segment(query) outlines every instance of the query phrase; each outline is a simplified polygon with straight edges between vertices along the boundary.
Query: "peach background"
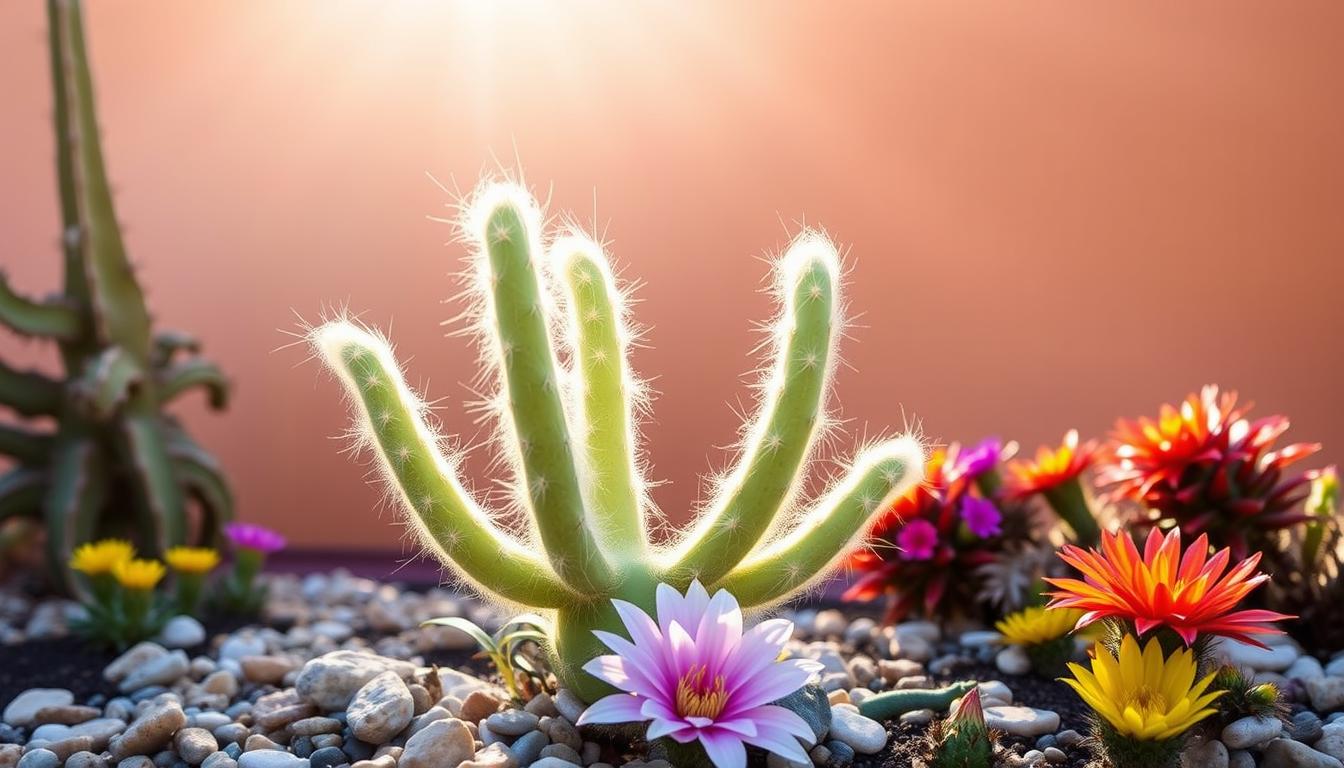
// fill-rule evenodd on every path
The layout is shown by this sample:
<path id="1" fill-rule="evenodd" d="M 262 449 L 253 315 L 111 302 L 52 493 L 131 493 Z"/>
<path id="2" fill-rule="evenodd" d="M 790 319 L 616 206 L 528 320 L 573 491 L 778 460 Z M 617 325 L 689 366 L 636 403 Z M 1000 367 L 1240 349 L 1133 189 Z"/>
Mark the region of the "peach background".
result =
<path id="1" fill-rule="evenodd" d="M 837 388 L 854 433 L 919 417 L 928 436 L 946 441 L 1003 433 L 1031 448 L 1074 425 L 1093 435 L 1212 380 L 1294 417 L 1293 438 L 1340 443 L 1344 254 L 1343 4 L 1335 3 L 737 3 L 195 2 L 95 0 L 88 21 L 108 154 L 131 249 L 162 325 L 196 331 L 238 384 L 229 416 L 206 416 L 198 398 L 184 405 L 195 430 L 232 471 L 243 516 L 271 523 L 304 544 L 396 547 L 400 531 L 331 438 L 345 422 L 336 387 L 297 349 L 282 349 L 298 315 L 315 319 L 326 302 L 345 302 L 393 332 L 415 380 L 429 380 L 448 430 L 473 432 L 463 406 L 473 363 L 464 340 L 442 336 L 460 250 L 446 227 L 425 220 L 451 201 L 424 173 L 469 190 L 482 169 L 521 164 L 551 205 L 602 225 L 627 276 L 647 281 L 637 315 L 654 329 L 634 362 L 662 391 L 649 429 L 662 507 L 679 519 L 698 496 L 697 474 L 722 463 L 737 420 L 729 404 L 744 401 L 751 321 L 769 314 L 760 256 L 785 244 L 799 219 L 823 224 L 850 248 L 854 266 L 849 295 L 860 317 Z M 7 2 L 1 10 L 0 258 L 18 286 L 39 293 L 57 284 L 56 218 L 42 4 Z M 49 363 L 51 354 L 4 336 L 0 355 Z"/>

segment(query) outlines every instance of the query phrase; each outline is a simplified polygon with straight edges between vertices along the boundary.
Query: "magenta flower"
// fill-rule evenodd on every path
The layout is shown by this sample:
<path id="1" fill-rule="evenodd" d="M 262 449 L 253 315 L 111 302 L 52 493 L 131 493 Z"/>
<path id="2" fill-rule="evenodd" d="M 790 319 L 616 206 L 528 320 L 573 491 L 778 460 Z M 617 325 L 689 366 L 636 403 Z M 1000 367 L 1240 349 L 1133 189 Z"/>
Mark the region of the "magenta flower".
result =
<path id="1" fill-rule="evenodd" d="M 948 474 L 953 477 L 973 479 L 987 472 L 996 466 L 1003 454 L 1003 444 L 1001 439 L 990 437 L 973 446 L 957 450 L 955 456 L 951 458 L 951 470 Z"/>
<path id="2" fill-rule="evenodd" d="M 252 523 L 231 523 L 225 526 L 225 533 L 235 548 L 255 550 L 264 553 L 272 553 L 284 548 L 286 544 L 285 538 L 273 530 Z"/>
<path id="3" fill-rule="evenodd" d="M 1001 534 L 1002 514 L 993 502 L 974 496 L 968 496 L 962 501 L 961 516 L 967 527 L 974 535 L 983 539 Z"/>
<path id="4" fill-rule="evenodd" d="M 900 557 L 905 560 L 931 560 L 934 556 L 935 550 L 938 544 L 938 532 L 933 524 L 923 519 L 915 519 L 905 524 L 897 534 L 897 542 Z"/>
<path id="5" fill-rule="evenodd" d="M 801 659 L 777 660 L 794 627 L 783 619 L 767 620 L 744 633 L 742 612 L 734 596 L 721 589 L 712 598 L 697 580 L 682 595 L 669 585 L 659 584 L 656 593 L 657 622 L 633 604 L 620 600 L 612 601 L 631 639 L 598 630 L 594 634 L 616 654 L 597 657 L 584 666 L 584 671 L 625 692 L 609 695 L 592 704 L 581 716 L 577 725 L 649 721 L 646 738 L 651 741 L 666 736 L 682 744 L 700 743 L 712 763 L 719 768 L 745 768 L 747 743 L 795 762 L 811 762 L 798 739 L 811 744 L 816 736 L 800 716 L 771 702 L 797 691 L 821 664 Z"/>

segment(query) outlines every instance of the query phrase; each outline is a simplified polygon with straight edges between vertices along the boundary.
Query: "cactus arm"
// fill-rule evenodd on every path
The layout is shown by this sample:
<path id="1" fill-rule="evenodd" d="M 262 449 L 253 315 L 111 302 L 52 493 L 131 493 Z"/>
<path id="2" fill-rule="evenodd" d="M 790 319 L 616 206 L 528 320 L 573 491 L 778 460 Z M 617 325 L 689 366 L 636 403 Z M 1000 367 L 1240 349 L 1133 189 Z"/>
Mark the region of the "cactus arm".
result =
<path id="1" fill-rule="evenodd" d="M 96 335 L 101 342 L 119 344 L 140 363 L 147 363 L 150 352 L 150 322 L 143 295 L 127 258 L 115 212 L 103 160 L 94 105 L 93 86 L 86 53 L 80 4 L 75 0 L 48 0 L 53 72 L 57 102 L 58 172 L 67 237 L 68 259 L 76 254 L 90 306 Z M 67 283 L 74 279 L 67 273 Z"/>
<path id="2" fill-rule="evenodd" d="M 50 475 L 50 488 L 45 499 L 44 512 L 47 534 L 48 561 L 59 582 L 72 591 L 78 587 L 66 565 L 76 546 L 93 538 L 98 528 L 97 514 L 106 496 L 106 482 L 101 455 L 93 440 L 75 435 L 63 435 L 58 440 Z"/>
<path id="3" fill-rule="evenodd" d="M 26 464 L 35 465 L 45 464 L 49 461 L 52 448 L 54 444 L 54 437 L 50 434 L 36 432 L 17 426 L 0 424 L 0 455 L 6 455 Z"/>
<path id="4" fill-rule="evenodd" d="M 182 487 L 184 494 L 196 500 L 202 510 L 203 518 L 201 529 L 206 537 L 213 537 L 233 516 L 234 504 L 232 495 L 221 470 L 214 457 L 199 449 L 184 454 L 170 448 L 171 461 L 174 473 Z M 203 541 L 204 544 L 215 545 L 215 541 Z"/>
<path id="5" fill-rule="evenodd" d="M 167 366 L 158 373 L 159 383 L 158 392 L 160 404 L 166 404 L 185 392 L 196 387 L 206 388 L 209 406 L 215 410 L 223 409 L 227 405 L 229 393 L 229 383 L 222 371 L 214 363 L 198 358 L 193 358 Z"/>
<path id="6" fill-rule="evenodd" d="M 137 509 L 141 523 L 141 530 L 149 534 L 156 550 L 161 552 L 172 546 L 185 544 L 186 528 L 184 499 L 167 450 L 167 442 L 157 414 L 151 404 L 133 401 L 127 408 L 121 424 L 124 447 L 132 468 L 132 484 L 136 492 Z"/>
<path id="7" fill-rule="evenodd" d="M 34 371 L 20 371 L 13 369 L 0 360 L 0 403 L 27 417 L 47 415 L 54 416 L 60 410 L 62 389 L 60 383 L 55 380 Z"/>
<path id="8" fill-rule="evenodd" d="M 451 560 L 470 581 L 483 590 L 518 604 L 552 608 L 582 600 L 559 581 L 548 565 L 496 528 L 487 515 L 476 506 L 458 480 L 456 464 L 440 452 L 437 438 L 420 416 L 422 406 L 404 382 L 386 345 L 369 333 L 348 323 L 330 323 L 315 330 L 312 342 L 345 385 L 357 419 L 371 441 L 381 467 L 400 499 L 409 519 L 423 542 L 443 560 Z"/>
<path id="9" fill-rule="evenodd" d="M 717 584 L 737 596 L 743 606 L 763 605 L 785 598 L 823 575 L 866 535 L 868 519 L 922 479 L 923 455 L 919 445 L 913 438 L 899 438 L 872 447 L 863 453 L 843 480 L 833 486 L 816 506 L 788 533 L 745 561 Z"/>
<path id="10" fill-rule="evenodd" d="M 4 274 L 0 272 L 0 321 L 20 334 L 55 339 L 71 339 L 78 335 L 80 323 L 79 314 L 74 308 L 60 301 L 37 302 L 19 295 L 10 286 Z"/>
<path id="11" fill-rule="evenodd" d="M 485 250 L 483 266 L 488 267 L 489 315 L 497 340 L 503 383 L 507 395 L 524 493 L 547 556 L 559 577 L 582 594 L 604 593 L 614 582 L 614 576 L 598 546 L 587 521 L 565 413 L 562 403 L 559 378 L 536 259 L 539 249 L 533 238 L 537 233 L 524 223 L 523 214 L 531 200 L 522 195 L 480 200 L 477 210 L 483 214 L 481 236 Z M 498 194 L 512 195 L 513 189 L 497 186 Z"/>
<path id="12" fill-rule="evenodd" d="M 191 354 L 198 354 L 201 348 L 200 342 L 193 336 L 184 332 L 176 331 L 164 331 L 155 335 L 154 339 L 153 366 L 158 367 L 165 367 L 172 363 L 174 356 L 180 352 Z"/>
<path id="13" fill-rule="evenodd" d="M 646 547 L 647 538 L 641 508 L 641 473 L 637 467 L 631 409 L 637 400 L 636 384 L 628 370 L 620 299 L 611 271 L 598 245 L 585 238 L 565 238 L 554 245 L 569 310 L 569 342 L 576 388 L 574 401 L 583 415 L 575 420 L 585 431 L 581 441 L 584 461 L 585 498 L 605 551 L 626 559 L 640 558 Z"/>
<path id="14" fill-rule="evenodd" d="M 91 360 L 74 386 L 80 406 L 95 420 L 102 421 L 109 418 L 125 405 L 136 387 L 142 380 L 143 371 L 121 346 L 111 346 Z"/>
<path id="15" fill-rule="evenodd" d="M 967 694 L 979 684 L 975 681 L 961 681 L 936 689 L 912 689 L 887 691 L 865 699 L 859 706 L 860 714 L 871 719 L 882 721 L 894 719 L 907 712 L 928 709 L 939 711 L 947 710 L 955 700 Z"/>
<path id="16" fill-rule="evenodd" d="M 777 358 L 755 425 L 746 442 L 743 456 L 721 487 L 718 501 L 680 548 L 680 558 L 672 572 L 697 577 L 707 583 L 717 581 L 751 551 L 795 493 L 821 417 L 833 356 L 833 343 L 838 323 L 835 290 L 839 263 L 833 246 L 822 236 L 810 232 L 793 242 L 778 270 L 785 306 L 776 327 Z"/>
<path id="17" fill-rule="evenodd" d="M 48 488 L 47 473 L 27 467 L 17 467 L 0 476 L 0 522 L 13 517 L 41 517 L 42 501 Z"/>

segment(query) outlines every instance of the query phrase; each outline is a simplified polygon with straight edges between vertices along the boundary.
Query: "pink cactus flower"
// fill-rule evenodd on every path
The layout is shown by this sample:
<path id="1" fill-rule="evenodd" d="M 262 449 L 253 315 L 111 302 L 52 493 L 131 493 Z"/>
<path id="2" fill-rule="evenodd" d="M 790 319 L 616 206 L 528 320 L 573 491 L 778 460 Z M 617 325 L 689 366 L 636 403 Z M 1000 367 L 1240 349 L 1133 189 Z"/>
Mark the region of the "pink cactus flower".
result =
<path id="1" fill-rule="evenodd" d="M 963 502 L 961 512 L 962 519 L 973 534 L 979 538 L 988 538 L 1001 534 L 1002 514 L 993 502 L 973 496 L 967 496 Z"/>
<path id="2" fill-rule="evenodd" d="M 811 743 L 815 736 L 800 715 L 770 703 L 797 691 L 821 665 L 809 660 L 778 658 L 794 627 L 791 622 L 779 619 L 765 621 L 744 633 L 742 612 L 734 596 L 721 589 L 711 598 L 703 586 L 695 580 L 683 596 L 667 584 L 659 584 L 656 593 L 657 622 L 634 604 L 619 600 L 612 601 L 631 639 L 600 630 L 593 633 L 615 653 L 597 657 L 584 666 L 586 672 L 623 691 L 597 700 L 579 719 L 578 725 L 648 721 L 647 739 L 668 737 L 683 745 L 698 741 L 717 768 L 745 768 L 748 743 L 798 763 L 811 762 L 798 739 Z"/>
<path id="3" fill-rule="evenodd" d="M 929 560 L 933 559 L 938 543 L 938 532 L 934 525 L 923 519 L 915 519 L 905 524 L 897 534 L 897 542 L 900 558 L 909 561 L 918 560 Z"/>
<path id="4" fill-rule="evenodd" d="M 225 534 L 235 548 L 255 550 L 264 553 L 272 553 L 284 548 L 286 544 L 285 538 L 277 532 L 259 525 L 248 523 L 231 523 L 225 526 Z"/>

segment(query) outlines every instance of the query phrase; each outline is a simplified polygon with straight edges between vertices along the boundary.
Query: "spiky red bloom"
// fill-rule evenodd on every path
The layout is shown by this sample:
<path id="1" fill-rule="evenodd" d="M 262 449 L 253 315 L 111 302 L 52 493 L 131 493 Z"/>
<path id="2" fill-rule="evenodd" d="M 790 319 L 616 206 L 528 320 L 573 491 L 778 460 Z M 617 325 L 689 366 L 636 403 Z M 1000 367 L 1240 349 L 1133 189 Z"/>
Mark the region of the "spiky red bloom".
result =
<path id="1" fill-rule="evenodd" d="M 1052 592 L 1050 608 L 1073 608 L 1085 611 L 1076 628 L 1082 628 L 1100 620 L 1113 618 L 1131 622 L 1139 636 L 1163 625 L 1172 629 L 1189 646 L 1200 633 L 1223 636 L 1266 648 L 1251 635 L 1283 634 L 1267 623 L 1295 617 L 1266 610 L 1234 610 L 1241 600 L 1270 577 L 1255 571 L 1260 558 L 1259 552 L 1229 571 L 1230 550 L 1224 547 L 1209 558 L 1208 536 L 1202 534 L 1182 556 L 1180 529 L 1174 529 L 1164 537 L 1156 528 L 1149 533 L 1142 558 L 1130 536 L 1123 532 L 1102 535 L 1101 551 L 1066 546 L 1060 556 L 1066 562 L 1081 571 L 1085 579 L 1046 578 L 1058 591 Z"/>
<path id="2" fill-rule="evenodd" d="M 911 489 L 876 519 L 871 530 L 872 545 L 851 555 L 847 564 L 859 575 L 843 596 L 846 600 L 867 601 L 887 596 L 889 603 L 886 619 L 895 622 L 914 612 L 931 617 L 964 609 L 973 602 L 978 584 L 971 575 L 976 567 L 995 561 L 995 553 L 1001 550 L 1003 537 L 984 529 L 975 515 L 969 523 L 964 517 L 968 501 L 973 505 L 994 502 L 979 495 L 974 479 L 996 463 L 1000 448 L 994 447 L 989 459 L 984 445 L 965 451 L 955 444 L 945 451 L 933 451 L 928 460 L 923 483 Z"/>
<path id="3" fill-rule="evenodd" d="M 1008 488 L 1011 495 L 1021 498 L 1052 490 L 1077 478 L 1093 464 L 1098 452 L 1098 442 L 1091 440 L 1080 444 L 1078 430 L 1070 430 L 1065 436 L 1060 446 L 1056 450 L 1046 446 L 1039 447 L 1034 460 L 1022 459 L 1008 463 Z"/>
<path id="4" fill-rule="evenodd" d="M 1287 417 L 1276 415 L 1251 421 L 1245 417 L 1250 406 L 1238 407 L 1236 394 L 1211 385 L 1190 396 L 1178 407 L 1162 405 L 1158 419 L 1120 420 L 1113 431 L 1110 448 L 1112 461 L 1100 469 L 1099 480 L 1115 499 L 1137 502 L 1150 511 L 1139 523 L 1177 525 L 1188 534 L 1208 533 L 1215 545 L 1231 546 L 1234 558 L 1243 560 L 1267 531 L 1293 526 L 1305 520 L 1300 504 L 1308 492 L 1309 479 L 1301 475 L 1285 477 L 1285 468 L 1321 449 L 1319 444 L 1297 443 L 1275 451 L 1272 445 L 1290 427 Z"/>

